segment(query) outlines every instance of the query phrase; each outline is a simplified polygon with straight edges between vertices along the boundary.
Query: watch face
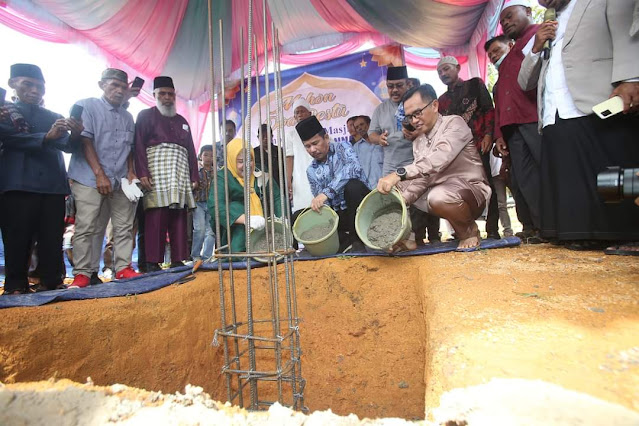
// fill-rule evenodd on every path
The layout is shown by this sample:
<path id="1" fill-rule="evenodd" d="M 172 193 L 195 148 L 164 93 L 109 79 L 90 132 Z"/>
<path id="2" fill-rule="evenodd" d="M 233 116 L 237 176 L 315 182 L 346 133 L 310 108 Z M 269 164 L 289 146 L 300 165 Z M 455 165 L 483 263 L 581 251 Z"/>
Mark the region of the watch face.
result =
<path id="1" fill-rule="evenodd" d="M 396 170 L 396 173 L 401 176 L 406 174 L 406 172 L 405 168 L 401 167 Z"/>

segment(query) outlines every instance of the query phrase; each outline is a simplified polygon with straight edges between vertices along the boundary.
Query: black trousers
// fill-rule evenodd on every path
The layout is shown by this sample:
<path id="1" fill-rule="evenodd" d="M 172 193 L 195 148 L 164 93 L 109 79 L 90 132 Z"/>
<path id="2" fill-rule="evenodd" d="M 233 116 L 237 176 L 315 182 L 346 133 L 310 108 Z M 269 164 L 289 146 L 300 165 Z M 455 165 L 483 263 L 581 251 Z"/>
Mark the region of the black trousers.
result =
<path id="1" fill-rule="evenodd" d="M 425 212 L 413 206 L 409 206 L 409 212 L 413 231 L 415 235 L 415 241 L 418 246 L 423 246 L 426 236 L 426 232 L 428 232 L 428 239 L 430 243 L 441 241 L 441 237 L 439 232 L 440 226 L 440 218 L 434 215 Z"/>
<path id="2" fill-rule="evenodd" d="M 64 229 L 65 201 L 65 196 L 56 194 L 42 194 L 18 191 L 8 191 L 3 196 L 4 208 L 2 222 L 2 230 L 5 252 L 5 266 L 6 270 L 5 291 L 10 292 L 18 290 L 23 291 L 28 288 L 28 264 L 33 240 L 38 242 L 39 269 L 42 286 L 53 289 L 62 283 L 64 272 L 62 246 Z"/>
<path id="3" fill-rule="evenodd" d="M 503 131 L 503 136 L 508 145 L 512 164 L 512 175 L 519 191 L 521 192 L 521 197 L 515 198 L 516 203 L 525 203 L 526 207 L 529 212 L 534 229 L 540 229 L 541 225 L 540 214 L 540 193 L 541 179 L 540 175 L 541 155 L 541 136 L 538 131 L 537 122 L 525 124 L 507 126 Z"/>
<path id="4" fill-rule="evenodd" d="M 480 155 L 484 168 L 492 193 L 488 206 L 488 210 L 486 220 L 486 228 L 485 230 L 488 235 L 494 235 L 498 234 L 499 228 L 499 214 L 497 196 L 493 182 L 492 172 L 490 164 L 490 152 Z"/>
<path id="5" fill-rule="evenodd" d="M 338 210 L 337 213 L 339 217 L 338 232 L 340 244 L 340 252 L 355 241 L 362 242 L 356 232 L 355 225 L 355 220 L 356 212 L 363 199 L 370 191 L 364 183 L 357 179 L 349 180 L 344 189 L 344 196 L 347 208 L 344 210 Z"/>
<path id="6" fill-rule="evenodd" d="M 639 117 L 628 116 L 623 114 L 603 120 L 592 114 L 584 117 L 564 120 L 557 116 L 554 125 L 546 126 L 543 130 L 542 164 L 541 173 L 542 197 L 542 236 L 562 240 L 639 240 L 639 209 L 630 198 L 618 204 L 605 204 L 597 191 L 597 174 L 609 166 L 620 166 L 624 168 L 639 168 Z"/>

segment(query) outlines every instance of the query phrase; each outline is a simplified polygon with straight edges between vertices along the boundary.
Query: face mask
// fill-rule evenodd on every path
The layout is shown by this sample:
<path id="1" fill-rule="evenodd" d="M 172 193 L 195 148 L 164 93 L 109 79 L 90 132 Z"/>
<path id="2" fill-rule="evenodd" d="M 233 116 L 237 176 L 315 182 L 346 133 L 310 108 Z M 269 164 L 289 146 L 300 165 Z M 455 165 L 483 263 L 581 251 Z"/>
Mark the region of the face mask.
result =
<path id="1" fill-rule="evenodd" d="M 507 55 L 507 53 L 505 53 L 505 54 L 501 56 L 499 60 L 494 64 L 495 68 L 497 68 L 498 69 L 500 65 L 503 61 L 504 59 Z"/>

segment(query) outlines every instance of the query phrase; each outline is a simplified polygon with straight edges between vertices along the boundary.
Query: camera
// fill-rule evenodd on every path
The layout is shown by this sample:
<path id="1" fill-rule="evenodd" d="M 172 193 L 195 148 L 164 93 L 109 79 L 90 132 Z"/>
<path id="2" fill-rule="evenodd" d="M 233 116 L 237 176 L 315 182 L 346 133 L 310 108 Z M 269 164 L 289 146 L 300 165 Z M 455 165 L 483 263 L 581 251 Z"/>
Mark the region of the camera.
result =
<path id="1" fill-rule="evenodd" d="M 639 168 L 629 168 L 625 169 L 618 166 L 607 167 L 605 171 L 600 172 L 597 177 L 597 190 L 607 203 L 616 203 L 620 202 L 624 199 L 631 199 L 639 196 L 639 178 L 636 174 L 639 172 Z"/>

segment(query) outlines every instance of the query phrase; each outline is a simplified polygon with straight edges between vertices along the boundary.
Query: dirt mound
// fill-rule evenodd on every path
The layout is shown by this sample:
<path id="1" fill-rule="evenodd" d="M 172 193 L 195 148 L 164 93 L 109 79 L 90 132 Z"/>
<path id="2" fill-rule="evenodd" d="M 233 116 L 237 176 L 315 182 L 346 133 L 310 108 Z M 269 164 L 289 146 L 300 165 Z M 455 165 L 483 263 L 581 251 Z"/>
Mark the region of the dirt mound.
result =
<path id="1" fill-rule="evenodd" d="M 496 377 L 515 377 L 549 382 L 639 411 L 639 265 L 634 258 L 607 256 L 597 252 L 577 253 L 548 245 L 404 258 L 383 257 L 341 258 L 295 263 L 298 308 L 301 319 L 302 374 L 306 380 L 305 403 L 312 411 L 330 409 L 341 416 L 354 413 L 361 418 L 394 417 L 423 420 L 425 411 L 440 406 L 440 398 L 449 390 L 482 384 Z M 116 383 L 167 393 L 181 392 L 188 383 L 201 387 L 216 400 L 226 401 L 226 389 L 221 371 L 223 348 L 210 345 L 220 321 L 218 272 L 199 272 L 196 280 L 139 296 L 57 303 L 40 307 L 3 310 L 3 330 L 0 345 L 0 381 L 7 383 L 37 381 L 59 376 L 83 383 L 89 375 L 98 386 Z M 267 268 L 252 270 L 255 306 L 260 306 L 259 298 L 269 298 Z M 246 274 L 237 270 L 234 277 L 238 300 L 245 300 Z"/>

